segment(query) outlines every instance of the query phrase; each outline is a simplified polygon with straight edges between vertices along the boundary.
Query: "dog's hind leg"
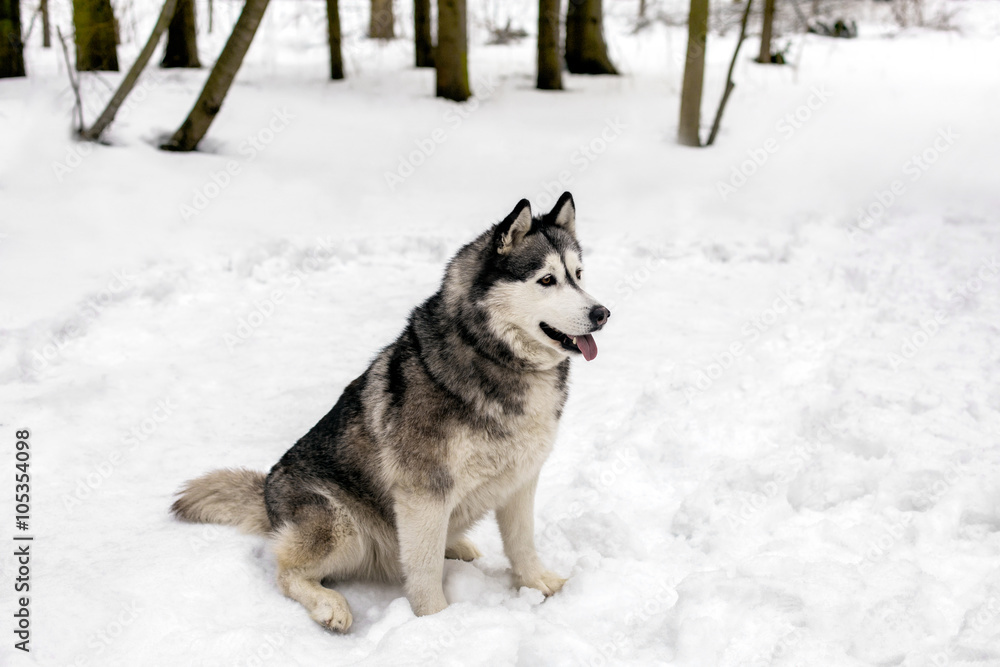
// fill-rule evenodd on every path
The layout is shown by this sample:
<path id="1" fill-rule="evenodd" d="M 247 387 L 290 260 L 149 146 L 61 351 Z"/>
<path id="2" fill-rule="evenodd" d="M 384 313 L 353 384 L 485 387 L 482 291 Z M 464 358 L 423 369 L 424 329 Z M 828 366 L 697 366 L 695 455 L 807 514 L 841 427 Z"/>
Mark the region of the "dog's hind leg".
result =
<path id="1" fill-rule="evenodd" d="M 476 546 L 467 538 L 463 536 L 449 542 L 446 548 L 445 555 L 446 559 L 460 560 L 468 562 L 473 560 L 482 556 L 482 554 Z"/>
<path id="2" fill-rule="evenodd" d="M 322 586 L 321 581 L 327 576 L 340 577 L 349 576 L 358 569 L 363 558 L 362 544 L 358 528 L 346 509 L 336 506 L 311 505 L 297 510 L 294 521 L 285 524 L 277 531 L 274 548 L 277 559 L 279 587 L 286 596 L 300 602 L 306 609 L 312 619 L 328 629 L 344 632 L 348 630 L 353 620 L 348 603 L 340 593 Z"/>

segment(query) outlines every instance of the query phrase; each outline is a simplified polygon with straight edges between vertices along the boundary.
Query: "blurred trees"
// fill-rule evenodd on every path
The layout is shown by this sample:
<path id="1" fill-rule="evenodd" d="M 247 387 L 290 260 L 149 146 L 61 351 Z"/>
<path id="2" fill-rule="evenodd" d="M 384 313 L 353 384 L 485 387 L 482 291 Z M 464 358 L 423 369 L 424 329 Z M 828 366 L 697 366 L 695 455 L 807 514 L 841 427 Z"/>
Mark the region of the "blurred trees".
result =
<path id="1" fill-rule="evenodd" d="M 199 58 L 197 46 L 197 32 L 195 6 L 195 0 L 179 0 L 169 27 L 166 47 L 161 67 L 168 68 L 200 68 L 201 64 Z"/>
<path id="2" fill-rule="evenodd" d="M 704 72 L 706 41 L 708 26 L 709 0 L 690 0 L 690 7 L 688 25 L 688 40 L 681 95 L 680 117 L 678 131 L 678 143 L 689 146 L 700 146 L 700 114 Z"/>
<path id="3" fill-rule="evenodd" d="M 25 76 L 19 0 L 0 0 L 0 78 L 19 77 Z"/>
<path id="4" fill-rule="evenodd" d="M 370 18 L 368 35 L 370 38 L 387 40 L 394 39 L 394 25 L 393 0 L 371 0 L 370 7 Z"/>
<path id="5" fill-rule="evenodd" d="M 569 0 L 566 19 L 566 35 L 565 58 L 568 71 L 577 74 L 617 74 L 617 70 L 609 59 L 603 33 L 603 15 L 602 0 Z"/>
<path id="6" fill-rule="evenodd" d="M 562 90 L 562 60 L 560 56 L 560 0 L 539 0 L 539 9 L 537 47 L 537 88 L 544 90 Z"/>
<path id="7" fill-rule="evenodd" d="M 330 67 L 330 76 L 331 80 L 340 80 L 344 79 L 343 59 L 342 55 L 340 17 L 338 0 L 326 0 L 327 18 L 327 27 Z"/>
<path id="8" fill-rule="evenodd" d="M 468 77 L 467 54 L 467 25 L 465 0 L 438 0 L 438 45 L 435 55 L 436 79 L 436 96 L 455 101 L 465 101 L 471 96 Z"/>
<path id="9" fill-rule="evenodd" d="M 76 48 L 76 71 L 119 71 L 116 46 L 117 42 L 117 28 L 110 0 L 73 0 L 74 39 Z"/>
<path id="10" fill-rule="evenodd" d="M 434 56 L 431 26 L 431 7 L 430 0 L 414 0 L 414 28 L 415 50 L 415 66 L 419 68 L 434 67 Z"/>

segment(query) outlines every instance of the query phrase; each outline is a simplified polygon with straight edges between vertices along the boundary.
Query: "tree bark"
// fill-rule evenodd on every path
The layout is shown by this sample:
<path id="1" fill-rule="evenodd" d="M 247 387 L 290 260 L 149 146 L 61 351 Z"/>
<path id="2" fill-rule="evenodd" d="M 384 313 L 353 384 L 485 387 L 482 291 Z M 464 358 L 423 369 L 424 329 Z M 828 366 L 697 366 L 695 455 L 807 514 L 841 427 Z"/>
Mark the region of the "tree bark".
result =
<path id="1" fill-rule="evenodd" d="M 456 101 L 465 101 L 471 96 L 468 79 L 467 54 L 466 0 L 438 0 L 438 47 L 435 55 L 436 75 L 436 96 Z"/>
<path id="2" fill-rule="evenodd" d="M 434 67 L 434 53 L 431 26 L 431 7 L 430 0 L 414 0 L 414 24 L 415 46 L 415 66 L 419 68 Z"/>
<path id="3" fill-rule="evenodd" d="M 330 76 L 331 80 L 340 80 L 344 79 L 343 61 L 341 43 L 341 34 L 339 8 L 339 4 L 338 0 L 326 0 L 328 25 L 328 40 L 330 59 Z"/>
<path id="4" fill-rule="evenodd" d="M 700 146 L 700 115 L 704 70 L 706 41 L 709 7 L 708 0 L 691 0 L 688 27 L 688 41 L 681 96 L 681 103 L 678 136 L 679 143 L 689 146 Z"/>
<path id="5" fill-rule="evenodd" d="M 121 106 L 137 82 L 143 70 L 151 58 L 156 47 L 177 11 L 180 11 L 179 3 L 185 0 L 166 0 L 156 23 L 145 45 L 103 112 L 91 127 L 81 132 L 82 138 L 93 141 L 98 140 L 105 129 L 110 125 Z"/>
<path id="6" fill-rule="evenodd" d="M 571 73 L 582 74 L 619 74 L 609 59 L 603 33 L 603 19 L 602 0 L 569 0 L 566 21 L 566 41 L 565 56 L 567 68 Z"/>
<path id="7" fill-rule="evenodd" d="M 194 0 L 178 0 L 176 10 L 169 25 L 166 47 L 161 67 L 166 68 L 200 68 L 201 64 L 199 58 L 197 44 L 197 33 L 195 4 Z"/>
<path id="8" fill-rule="evenodd" d="M 119 71 L 116 47 L 117 43 L 117 30 L 110 0 L 73 0 L 74 39 L 76 48 L 76 71 Z"/>
<path id="9" fill-rule="evenodd" d="M 212 70 L 198 99 L 185 121 L 165 144 L 161 145 L 161 149 L 173 151 L 191 151 L 195 149 L 208 130 L 218 112 L 250 46 L 270 0 L 247 0 L 245 5 L 219 58 Z"/>
<path id="10" fill-rule="evenodd" d="M 394 39 L 394 27 L 393 0 L 371 0 L 371 5 L 369 31 L 368 38 L 388 40 Z"/>
<path id="11" fill-rule="evenodd" d="M 23 46 L 21 29 L 19 0 L 0 0 L 0 78 L 22 77 L 26 76 L 23 54 Z"/>
<path id="12" fill-rule="evenodd" d="M 763 14 L 762 30 L 759 55 L 757 61 L 758 63 L 771 64 L 771 49 L 774 13 L 775 9 L 775 0 L 765 0 Z"/>
<path id="13" fill-rule="evenodd" d="M 40 0 L 39 10 L 42 18 L 43 42 L 43 48 L 51 48 L 51 29 L 48 0 Z"/>
<path id="14" fill-rule="evenodd" d="M 560 57 L 560 0 L 539 0 L 539 15 L 537 45 L 537 88 L 543 90 L 562 90 L 562 61 Z"/>

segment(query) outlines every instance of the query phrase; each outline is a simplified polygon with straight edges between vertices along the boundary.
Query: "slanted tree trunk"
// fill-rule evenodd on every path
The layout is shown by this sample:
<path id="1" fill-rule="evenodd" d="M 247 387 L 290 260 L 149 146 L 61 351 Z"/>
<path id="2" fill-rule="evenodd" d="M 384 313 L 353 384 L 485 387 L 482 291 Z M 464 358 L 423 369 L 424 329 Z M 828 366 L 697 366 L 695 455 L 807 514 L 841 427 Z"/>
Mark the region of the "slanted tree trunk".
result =
<path id="1" fill-rule="evenodd" d="M 582 74 L 618 74 L 617 70 L 609 59 L 603 33 L 603 19 L 602 0 L 569 0 L 566 21 L 566 39 L 565 56 L 567 68 L 571 73 Z"/>
<path id="2" fill-rule="evenodd" d="M 178 0 L 175 12 L 169 26 L 166 46 L 161 68 L 200 68 L 201 64 L 199 58 L 197 44 L 197 34 L 195 4 L 194 0 Z"/>
<path id="3" fill-rule="evenodd" d="M 540 0 L 537 45 L 537 88 L 543 90 L 562 90 L 562 62 L 560 56 L 560 0 Z"/>
<path id="4" fill-rule="evenodd" d="M 771 46 L 772 40 L 773 22 L 775 7 L 775 0 L 765 0 L 764 4 L 762 30 L 759 55 L 756 62 L 768 64 L 772 63 L 771 56 L 772 50 Z"/>
<path id="5" fill-rule="evenodd" d="M 431 26 L 431 7 L 430 0 L 414 0 L 414 24 L 415 46 L 415 65 L 419 68 L 434 67 L 434 55 Z"/>
<path id="6" fill-rule="evenodd" d="M 25 77 L 25 71 L 20 16 L 19 0 L 0 0 L 0 78 Z"/>
<path id="7" fill-rule="evenodd" d="M 387 40 L 394 39 L 394 27 L 393 0 L 371 0 L 371 6 L 369 30 L 368 37 L 374 39 L 380 39 Z"/>
<path id="8" fill-rule="evenodd" d="M 218 112 L 250 46 L 270 0 L 247 0 L 219 58 L 213 68 L 199 97 L 187 118 L 170 139 L 160 147 L 165 150 L 176 151 L 191 151 L 195 149 L 208 130 Z"/>
<path id="9" fill-rule="evenodd" d="M 48 0 L 40 0 L 39 10 L 42 19 L 43 41 L 43 48 L 51 48 L 51 28 L 48 4 Z"/>
<path id="10" fill-rule="evenodd" d="M 340 80 L 344 79 L 343 63 L 341 44 L 341 34 L 339 10 L 339 4 L 338 0 L 326 0 L 328 25 L 328 41 L 330 57 L 330 78 L 333 80 Z"/>
<path id="11" fill-rule="evenodd" d="M 137 82 L 143 70 L 151 58 L 155 49 L 175 14 L 180 9 L 178 3 L 185 0 L 166 0 L 156 23 L 147 42 L 101 115 L 89 129 L 81 131 L 82 138 L 94 141 L 98 140 L 105 129 L 110 125 L 121 106 Z"/>
<path id="12" fill-rule="evenodd" d="M 73 0 L 74 39 L 76 48 L 76 71 L 119 71 L 116 47 L 117 43 L 117 29 L 110 0 Z"/>
<path id="13" fill-rule="evenodd" d="M 700 115 L 704 70 L 706 41 L 709 7 L 708 0 L 691 0 L 689 17 L 687 53 L 685 64 L 681 96 L 681 103 L 678 136 L 679 143 L 689 146 L 700 146 Z"/>
<path id="14" fill-rule="evenodd" d="M 438 0 L 438 47 L 435 55 L 436 77 L 436 96 L 456 101 L 466 101 L 471 95 L 468 79 L 466 17 L 466 0 Z"/>

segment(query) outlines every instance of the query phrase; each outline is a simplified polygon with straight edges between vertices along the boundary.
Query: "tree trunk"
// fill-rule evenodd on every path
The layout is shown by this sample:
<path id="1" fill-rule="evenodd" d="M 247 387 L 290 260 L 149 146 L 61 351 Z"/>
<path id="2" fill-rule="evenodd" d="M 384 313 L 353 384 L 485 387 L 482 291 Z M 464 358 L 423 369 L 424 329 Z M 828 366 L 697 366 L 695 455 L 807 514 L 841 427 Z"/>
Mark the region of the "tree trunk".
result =
<path id="1" fill-rule="evenodd" d="M 460 102 L 467 100 L 471 96 L 468 79 L 466 17 L 466 0 L 438 0 L 438 47 L 435 55 L 436 75 L 436 96 Z"/>
<path id="2" fill-rule="evenodd" d="M 434 67 L 434 55 L 431 25 L 431 7 L 430 0 L 414 0 L 414 23 L 415 45 L 415 65 L 419 68 Z"/>
<path id="3" fill-rule="evenodd" d="M 368 38 L 388 40 L 394 39 L 394 27 L 393 0 L 371 0 L 371 6 L 369 30 Z"/>
<path id="4" fill-rule="evenodd" d="M 560 0 L 540 0 L 537 45 L 537 88 L 543 90 L 562 90 L 562 64 L 560 56 Z"/>
<path id="5" fill-rule="evenodd" d="M 117 41 L 117 31 L 110 0 L 73 0 L 74 39 L 76 48 L 76 71 L 119 71 L 116 47 Z"/>
<path id="6" fill-rule="evenodd" d="M 700 146 L 700 114 L 704 69 L 709 7 L 708 0 L 691 0 L 690 5 L 687 52 L 683 78 L 678 139 L 679 143 L 689 146 Z"/>
<path id="7" fill-rule="evenodd" d="M 43 48 L 51 48 L 51 28 L 48 4 L 48 0 L 40 0 L 39 10 L 41 14 L 43 35 Z"/>
<path id="8" fill-rule="evenodd" d="M 567 68 L 571 73 L 582 74 L 617 74 L 618 72 L 608 57 L 606 44 L 603 35 L 602 0 L 569 0 L 566 22 L 566 51 L 565 56 Z"/>
<path id="9" fill-rule="evenodd" d="M 331 80 L 344 80 L 343 62 L 341 44 L 341 35 L 339 9 L 339 5 L 338 0 L 326 0 L 328 25 L 328 40 L 330 59 L 330 76 Z"/>
<path id="10" fill-rule="evenodd" d="M 19 0 L 0 0 L 0 78 L 21 77 L 26 75 L 23 54 L 23 47 L 20 18 Z"/>
<path id="11" fill-rule="evenodd" d="M 148 63 L 163 34 L 172 22 L 171 20 L 180 9 L 179 3 L 186 0 L 166 0 L 156 23 L 147 42 L 101 115 L 89 129 L 81 132 L 83 139 L 97 141 L 105 129 L 110 125 L 121 106 L 137 82 L 143 70 Z"/>
<path id="12" fill-rule="evenodd" d="M 174 134 L 169 141 L 160 146 L 163 150 L 180 151 L 191 151 L 195 149 L 208 130 L 218 112 L 239 69 L 266 10 L 269 0 L 247 0 L 245 5 L 221 54 L 213 68 L 199 97 L 187 118 Z"/>
<path id="13" fill-rule="evenodd" d="M 198 54 L 195 4 L 194 0 L 178 0 L 175 12 L 169 26 L 166 46 L 161 68 L 201 68 Z"/>
<path id="14" fill-rule="evenodd" d="M 759 55 L 756 62 L 768 64 L 772 63 L 771 56 L 771 48 L 774 12 L 775 8 L 775 0 L 765 0 L 763 15 L 763 21 Z"/>

